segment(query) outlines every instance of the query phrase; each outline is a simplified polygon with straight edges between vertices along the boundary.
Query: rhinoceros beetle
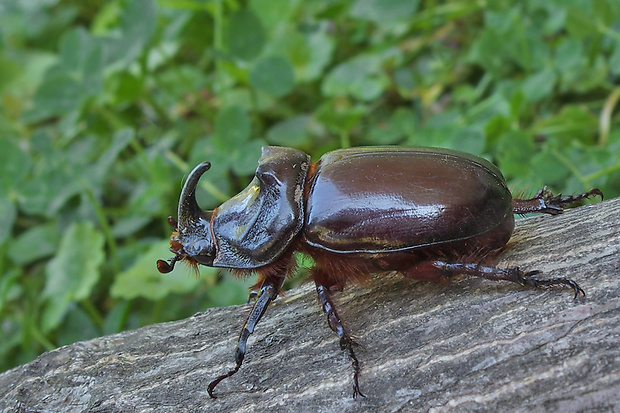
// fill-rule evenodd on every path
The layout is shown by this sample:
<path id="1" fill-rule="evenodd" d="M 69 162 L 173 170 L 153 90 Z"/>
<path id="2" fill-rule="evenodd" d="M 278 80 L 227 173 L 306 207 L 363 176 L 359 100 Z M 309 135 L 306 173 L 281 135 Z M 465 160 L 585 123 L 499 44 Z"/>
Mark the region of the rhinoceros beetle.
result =
<path id="1" fill-rule="evenodd" d="M 256 272 L 260 278 L 254 288 L 260 288 L 254 305 L 240 334 L 236 351 L 235 368 L 209 382 L 208 393 L 212 398 L 216 384 L 240 370 L 245 355 L 247 340 L 269 305 L 276 297 L 285 279 L 295 268 L 294 251 L 312 256 L 314 263 L 311 276 L 329 326 L 340 338 L 340 346 L 349 356 L 353 369 L 353 397 L 362 396 L 358 381 L 360 365 L 353 349 L 354 342 L 342 323 L 331 296 L 332 292 L 343 289 L 348 283 L 362 283 L 375 273 L 395 270 L 412 279 L 442 281 L 459 274 L 477 276 L 492 280 L 505 280 L 528 286 L 568 285 L 576 296 L 584 292 L 575 281 L 564 278 L 540 278 L 539 272 L 483 265 L 483 261 L 496 256 L 509 240 L 514 228 L 514 214 L 538 213 L 559 214 L 566 205 L 596 195 L 603 197 L 601 190 L 594 189 L 576 196 L 555 196 L 544 187 L 531 199 L 513 198 L 500 171 L 491 163 L 477 156 L 447 149 L 382 147 L 341 149 L 325 154 L 316 163 L 306 154 L 296 149 L 270 146 L 263 149 L 254 178 L 244 190 L 212 211 L 204 211 L 197 205 L 195 193 L 198 180 L 210 167 L 209 163 L 201 163 L 191 172 L 181 192 L 178 210 L 178 222 L 171 217 L 169 221 L 174 230 L 171 239 L 171 251 L 176 255 L 168 261 L 159 260 L 156 265 L 162 274 L 172 271 L 176 262 L 184 260 L 191 264 L 233 269 L 237 272 Z"/>

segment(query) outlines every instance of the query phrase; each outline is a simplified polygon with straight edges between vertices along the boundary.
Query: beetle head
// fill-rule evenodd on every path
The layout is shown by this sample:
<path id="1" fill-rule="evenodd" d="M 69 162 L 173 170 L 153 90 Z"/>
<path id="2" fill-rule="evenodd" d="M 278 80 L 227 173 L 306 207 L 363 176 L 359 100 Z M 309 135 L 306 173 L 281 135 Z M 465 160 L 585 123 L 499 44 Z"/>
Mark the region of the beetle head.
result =
<path id="1" fill-rule="evenodd" d="M 196 202 L 195 194 L 197 184 L 200 178 L 211 166 L 207 161 L 198 165 L 190 174 L 184 186 L 180 197 L 178 211 L 178 222 L 169 216 L 169 222 L 174 229 L 170 242 L 170 250 L 176 255 L 168 261 L 157 260 L 157 268 L 162 273 L 167 273 L 173 270 L 176 261 L 186 260 L 192 266 L 199 264 L 211 266 L 215 255 L 215 248 L 211 232 L 211 218 L 214 211 L 203 211 Z"/>

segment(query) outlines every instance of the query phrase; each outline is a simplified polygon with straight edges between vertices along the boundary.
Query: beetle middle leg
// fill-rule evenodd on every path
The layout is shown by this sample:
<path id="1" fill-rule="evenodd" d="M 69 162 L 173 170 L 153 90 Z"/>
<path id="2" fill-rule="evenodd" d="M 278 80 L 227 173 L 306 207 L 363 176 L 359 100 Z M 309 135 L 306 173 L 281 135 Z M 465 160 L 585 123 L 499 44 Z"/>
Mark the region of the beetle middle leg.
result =
<path id="1" fill-rule="evenodd" d="M 525 272 L 517 267 L 505 268 L 501 268 L 473 263 L 453 262 L 449 262 L 441 260 L 429 260 L 417 264 L 406 271 L 405 275 L 411 278 L 431 279 L 429 275 L 434 273 L 436 279 L 462 274 L 476 276 L 496 281 L 503 280 L 514 282 L 524 286 L 529 286 L 537 288 L 542 286 L 565 285 L 573 289 L 575 299 L 580 295 L 585 296 L 585 292 L 575 281 L 565 278 L 545 278 L 537 276 L 542 272 L 537 270 Z M 417 273 L 424 274 L 418 278 Z"/>
<path id="2" fill-rule="evenodd" d="M 513 213 L 517 214 L 536 213 L 545 213 L 553 215 L 559 214 L 563 211 L 565 206 L 569 205 L 578 201 L 595 196 L 600 196 L 603 200 L 603 194 L 598 188 L 594 188 L 584 193 L 578 195 L 562 196 L 563 194 L 555 195 L 545 186 L 537 192 L 533 198 L 529 199 L 520 199 L 516 198 L 512 200 Z"/>
<path id="3" fill-rule="evenodd" d="M 344 327 L 336 310 L 335 305 L 331 297 L 329 288 L 317 281 L 315 276 L 316 291 L 317 291 L 319 301 L 323 310 L 327 316 L 327 320 L 330 327 L 337 335 L 340 340 L 340 348 L 347 353 L 351 361 L 354 372 L 353 381 L 354 379 L 353 390 L 353 398 L 357 398 L 358 395 L 366 397 L 361 391 L 359 385 L 359 376 L 361 368 L 358 360 L 353 349 L 355 343 Z"/>

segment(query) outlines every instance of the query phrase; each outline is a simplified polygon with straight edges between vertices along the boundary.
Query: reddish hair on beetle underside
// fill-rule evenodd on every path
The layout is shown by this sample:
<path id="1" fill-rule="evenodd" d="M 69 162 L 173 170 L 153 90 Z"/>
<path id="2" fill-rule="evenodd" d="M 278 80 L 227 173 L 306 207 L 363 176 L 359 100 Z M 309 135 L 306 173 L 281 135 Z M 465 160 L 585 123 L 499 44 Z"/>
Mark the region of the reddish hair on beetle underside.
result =
<path id="1" fill-rule="evenodd" d="M 515 183 L 510 189 L 513 199 L 529 199 L 535 194 L 537 190 L 533 190 L 530 185 L 524 185 L 520 183 Z"/>

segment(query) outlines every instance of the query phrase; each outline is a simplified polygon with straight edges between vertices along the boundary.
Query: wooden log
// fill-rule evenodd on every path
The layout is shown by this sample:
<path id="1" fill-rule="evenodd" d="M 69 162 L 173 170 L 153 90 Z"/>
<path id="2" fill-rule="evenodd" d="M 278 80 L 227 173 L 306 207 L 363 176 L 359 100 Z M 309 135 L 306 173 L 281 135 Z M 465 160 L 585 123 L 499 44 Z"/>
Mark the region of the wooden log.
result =
<path id="1" fill-rule="evenodd" d="M 362 367 L 360 385 L 367 398 L 352 399 L 352 368 L 320 310 L 311 284 L 287 293 L 270 308 L 251 339 L 242 370 L 216 387 L 217 399 L 210 399 L 206 391 L 209 381 L 234 366 L 234 348 L 249 307 L 213 308 L 184 320 L 159 324 L 62 347 L 0 375 L 0 411 L 49 412 L 199 412 L 306 411 L 341 412 L 374 411 L 612 411 L 620 408 L 620 198 L 567 211 L 559 216 L 540 216 L 519 220 L 508 249 L 501 257 L 499 265 L 543 270 L 546 275 L 575 279 L 588 295 L 574 300 L 570 289 L 558 287 L 537 290 L 508 283 L 469 277 L 447 285 L 411 281 L 395 274 L 377 276 L 368 288 L 352 287 L 337 295 L 342 317 L 361 345 L 357 351 Z"/>

